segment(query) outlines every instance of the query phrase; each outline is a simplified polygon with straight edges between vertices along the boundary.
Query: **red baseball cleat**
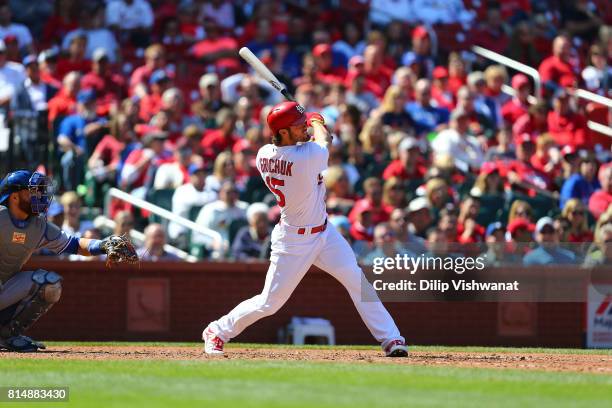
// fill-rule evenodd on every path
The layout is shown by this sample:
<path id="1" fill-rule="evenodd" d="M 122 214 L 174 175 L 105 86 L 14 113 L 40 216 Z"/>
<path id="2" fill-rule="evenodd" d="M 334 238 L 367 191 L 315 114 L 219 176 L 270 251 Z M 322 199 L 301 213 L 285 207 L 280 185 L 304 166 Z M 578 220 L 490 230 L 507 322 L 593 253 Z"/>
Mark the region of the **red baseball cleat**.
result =
<path id="1" fill-rule="evenodd" d="M 387 357 L 408 357 L 408 350 L 406 345 L 404 341 L 399 339 L 391 341 L 387 344 L 384 350 Z"/>
<path id="2" fill-rule="evenodd" d="M 202 339 L 204 340 L 204 352 L 207 354 L 216 354 L 218 355 L 223 354 L 224 341 L 215 334 L 208 326 L 204 331 L 202 335 Z"/>

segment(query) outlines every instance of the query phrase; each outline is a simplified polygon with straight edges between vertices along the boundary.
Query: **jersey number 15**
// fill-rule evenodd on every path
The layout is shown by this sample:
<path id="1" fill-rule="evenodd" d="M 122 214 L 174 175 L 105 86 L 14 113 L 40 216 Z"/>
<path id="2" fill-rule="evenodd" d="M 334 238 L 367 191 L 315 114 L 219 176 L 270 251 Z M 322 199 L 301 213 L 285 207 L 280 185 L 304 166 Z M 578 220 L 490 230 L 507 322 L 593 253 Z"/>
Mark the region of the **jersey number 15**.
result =
<path id="1" fill-rule="evenodd" d="M 280 207 L 285 207 L 285 197 L 282 191 L 276 187 L 280 186 L 284 186 L 284 180 L 278 179 L 268 176 L 267 176 L 265 180 L 267 186 L 270 190 L 275 196 Z"/>

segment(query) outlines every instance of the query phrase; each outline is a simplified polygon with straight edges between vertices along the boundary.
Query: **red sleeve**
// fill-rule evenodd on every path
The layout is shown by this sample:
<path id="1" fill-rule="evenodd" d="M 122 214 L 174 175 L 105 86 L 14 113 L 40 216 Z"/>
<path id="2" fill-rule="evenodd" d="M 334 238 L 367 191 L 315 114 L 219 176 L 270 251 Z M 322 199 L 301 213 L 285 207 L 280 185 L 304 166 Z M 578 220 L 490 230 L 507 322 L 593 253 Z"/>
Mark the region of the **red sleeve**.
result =
<path id="1" fill-rule="evenodd" d="M 393 162 L 391 162 L 385 169 L 383 173 L 383 179 L 386 180 L 394 176 L 395 174 L 395 170 L 393 164 Z"/>
<path id="2" fill-rule="evenodd" d="M 540 75 L 541 82 L 544 83 L 551 80 L 554 80 L 553 75 L 554 77 L 554 67 L 549 57 L 544 60 L 541 64 L 538 70 Z"/>
<path id="3" fill-rule="evenodd" d="M 576 146 L 580 146 L 591 147 L 591 140 L 587 140 L 587 128 L 586 119 L 581 115 L 577 115 L 575 121 L 576 119 L 576 127 L 574 135 L 574 139 L 576 144 Z"/>

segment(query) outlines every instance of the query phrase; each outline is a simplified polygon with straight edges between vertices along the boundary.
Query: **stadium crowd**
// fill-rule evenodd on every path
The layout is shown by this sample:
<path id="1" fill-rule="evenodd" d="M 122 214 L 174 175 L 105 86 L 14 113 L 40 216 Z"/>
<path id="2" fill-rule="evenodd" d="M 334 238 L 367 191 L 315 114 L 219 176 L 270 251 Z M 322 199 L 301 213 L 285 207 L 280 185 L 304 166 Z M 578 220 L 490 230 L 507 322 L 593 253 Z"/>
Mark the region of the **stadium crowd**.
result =
<path id="1" fill-rule="evenodd" d="M 144 259 L 175 259 L 163 249 L 166 241 L 202 258 L 247 260 L 268 257 L 271 226 L 278 222 L 280 211 L 253 164 L 258 149 L 272 139 L 264 121 L 271 106 L 280 101 L 281 96 L 242 62 L 236 51 L 245 44 L 277 74 L 307 111 L 320 111 L 335 136 L 325 180 L 329 220 L 345 235 L 364 264 L 377 257 L 399 253 L 476 254 L 485 251 L 490 264 L 602 263 L 611 260 L 612 218 L 612 139 L 588 128 L 587 119 L 610 125 L 612 118 L 607 107 L 576 98 L 577 87 L 612 98 L 612 3 L 605 0 L 447 0 L 231 1 L 219 0 L 66 0 L 29 2 L 14 0 L 0 3 L 0 110 L 14 137 L 11 158 L 14 167 L 38 168 L 58 180 L 59 196 L 48 215 L 69 232 L 92 238 L 103 234 L 91 221 L 97 207 L 114 220 L 115 233 L 129 232 L 135 225 L 145 230 Z M 213 248 L 210 238 L 106 196 L 112 186 L 147 200 L 221 234 L 225 244 Z M 543 87 L 538 93 L 532 79 L 470 52 L 476 44 L 538 69 Z"/>

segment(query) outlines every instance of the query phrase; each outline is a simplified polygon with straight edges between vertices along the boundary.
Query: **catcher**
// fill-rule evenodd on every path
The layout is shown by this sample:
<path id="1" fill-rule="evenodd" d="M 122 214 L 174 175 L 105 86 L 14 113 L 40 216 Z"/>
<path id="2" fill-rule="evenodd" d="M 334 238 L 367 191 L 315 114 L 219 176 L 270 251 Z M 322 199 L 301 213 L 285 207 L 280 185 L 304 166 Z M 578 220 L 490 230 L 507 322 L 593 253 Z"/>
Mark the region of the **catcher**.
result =
<path id="1" fill-rule="evenodd" d="M 9 173 L 0 183 L 0 347 L 15 352 L 33 352 L 46 347 L 42 344 L 22 334 L 30 327 L 60 299 L 62 288 L 62 277 L 55 272 L 39 269 L 35 271 L 21 271 L 22 267 L 36 250 L 45 248 L 57 254 L 79 254 L 87 256 L 107 255 L 107 264 L 138 262 L 138 258 L 132 244 L 125 237 L 113 236 L 103 240 L 97 240 L 78 238 L 68 235 L 46 219 L 46 212 L 53 196 L 50 190 L 48 178 L 40 173 L 19 170 Z"/>

